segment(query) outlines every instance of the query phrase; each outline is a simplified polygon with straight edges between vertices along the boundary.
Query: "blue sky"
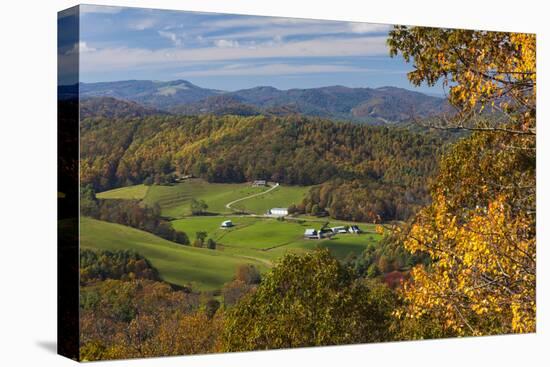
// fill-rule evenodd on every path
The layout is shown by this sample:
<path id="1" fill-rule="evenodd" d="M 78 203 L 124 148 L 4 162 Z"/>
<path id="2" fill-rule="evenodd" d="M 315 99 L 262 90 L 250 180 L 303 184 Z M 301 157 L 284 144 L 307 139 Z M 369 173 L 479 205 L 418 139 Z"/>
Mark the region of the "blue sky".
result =
<path id="1" fill-rule="evenodd" d="M 280 89 L 307 88 L 331 85 L 343 85 L 353 87 L 379 87 L 388 85 L 414 89 L 405 76 L 413 67 L 399 58 L 390 58 L 385 43 L 390 26 L 378 24 L 237 15 L 84 5 L 80 6 L 80 44 L 65 48 L 62 52 L 69 54 L 78 48 L 80 55 L 80 77 L 82 82 L 91 82 L 136 79 L 169 80 L 184 79 L 203 87 L 227 90 L 235 90 L 268 84 Z M 421 87 L 416 90 L 441 95 L 442 87 Z"/>

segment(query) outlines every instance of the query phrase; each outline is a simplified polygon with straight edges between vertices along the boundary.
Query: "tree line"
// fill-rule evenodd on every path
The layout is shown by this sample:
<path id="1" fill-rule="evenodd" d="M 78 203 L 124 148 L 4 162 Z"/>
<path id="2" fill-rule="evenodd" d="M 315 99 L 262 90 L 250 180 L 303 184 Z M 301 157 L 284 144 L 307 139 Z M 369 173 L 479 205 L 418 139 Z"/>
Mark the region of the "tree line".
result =
<path id="1" fill-rule="evenodd" d="M 349 181 L 338 179 L 330 180 L 310 189 L 301 202 L 289 207 L 289 213 L 306 214 L 317 216 L 327 215 L 336 219 L 364 222 L 379 223 L 394 220 L 407 220 L 421 207 L 429 202 L 429 194 L 425 177 L 410 185 L 393 184 L 370 180 L 362 181 L 357 179 Z"/>
<path id="2" fill-rule="evenodd" d="M 148 206 L 144 206 L 137 200 L 131 200 L 97 199 L 94 191 L 91 186 L 81 186 L 80 213 L 81 215 L 109 222 L 128 226 L 152 233 L 162 238 L 184 245 L 189 245 L 190 241 L 188 235 L 184 232 L 175 230 L 168 221 L 161 218 L 161 210 L 158 205 Z"/>
<path id="3" fill-rule="evenodd" d="M 80 281 L 81 285 L 109 279 L 129 280 L 134 279 L 139 279 L 160 280 L 157 270 L 150 264 L 148 260 L 135 252 L 127 250 L 119 251 L 95 251 L 87 249 L 80 249 Z"/>

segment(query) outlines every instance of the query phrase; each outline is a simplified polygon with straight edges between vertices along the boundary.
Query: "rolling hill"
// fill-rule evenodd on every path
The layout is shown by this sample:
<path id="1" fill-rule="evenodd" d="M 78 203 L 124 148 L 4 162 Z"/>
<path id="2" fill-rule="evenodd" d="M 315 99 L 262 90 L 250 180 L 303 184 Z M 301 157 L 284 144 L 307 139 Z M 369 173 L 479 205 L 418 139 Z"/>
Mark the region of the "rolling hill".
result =
<path id="1" fill-rule="evenodd" d="M 81 232 L 80 237 L 81 249 L 112 250 L 132 250 L 145 257 L 159 272 L 160 277 L 165 281 L 180 286 L 189 286 L 193 289 L 211 291 L 219 289 L 233 278 L 237 266 L 243 264 L 253 264 L 262 272 L 268 270 L 274 262 L 287 252 L 306 252 L 318 248 L 328 248 L 335 257 L 342 259 L 350 253 L 360 254 L 369 244 L 380 241 L 380 235 L 374 233 L 373 225 L 361 224 L 361 228 L 369 232 L 363 235 L 341 234 L 332 239 L 325 239 L 316 241 L 303 239 L 303 233 L 306 228 L 321 228 L 323 221 L 283 221 L 253 217 L 237 217 L 207 216 L 183 218 L 172 222 L 173 227 L 178 230 L 187 232 L 194 240 L 194 234 L 199 231 L 206 231 L 209 237 L 219 242 L 217 250 L 180 245 L 141 230 L 126 226 L 85 217 L 81 217 L 80 226 Z M 221 221 L 230 219 L 235 223 L 235 227 L 229 230 L 223 230 L 219 228 Z M 342 225 L 346 222 L 332 221 L 328 225 Z"/>
<path id="2" fill-rule="evenodd" d="M 246 182 L 263 179 L 283 185 L 303 187 L 315 185 L 325 185 L 309 195 L 303 209 L 306 213 L 318 213 L 320 208 L 330 208 L 339 215 L 334 218 L 363 221 L 378 215 L 384 220 L 405 220 L 411 211 L 406 209 L 424 203 L 427 197 L 426 181 L 436 168 L 435 163 L 439 150 L 446 140 L 437 133 L 416 133 L 404 128 L 379 127 L 335 122 L 306 117 L 240 116 L 148 116 L 140 119 L 84 119 L 81 123 L 81 182 L 99 192 L 114 188 L 144 183 L 158 183 L 147 195 L 150 199 L 156 195 L 164 204 L 163 215 L 175 218 L 187 215 L 189 208 L 189 192 L 200 191 L 210 198 L 213 192 L 203 191 L 199 184 L 180 192 L 181 185 L 158 185 L 169 182 L 174 176 L 188 174 L 219 185 L 234 185 L 235 193 L 208 203 L 210 212 L 225 213 L 224 204 L 247 195 L 241 195 L 231 198 L 241 188 L 249 192 L 250 188 L 238 186 Z M 291 204 L 280 202 L 277 189 L 260 200 L 237 202 L 234 208 L 263 214 L 267 208 Z M 301 195 L 310 190 L 298 188 L 296 193 Z M 337 187 L 347 187 L 344 191 L 336 191 Z"/>
<path id="3" fill-rule="evenodd" d="M 204 290 L 218 289 L 233 277 L 236 268 L 239 264 L 252 263 L 262 270 L 265 270 L 265 263 L 251 258 L 246 258 L 223 252 L 180 245 L 166 240 L 144 231 L 121 225 L 88 218 L 82 218 L 80 223 L 81 233 L 80 239 L 82 248 L 109 250 L 132 250 L 147 258 L 158 271 L 162 279 L 170 283 L 182 286 L 190 285 L 194 288 Z"/>
<path id="4" fill-rule="evenodd" d="M 210 96 L 219 94 L 224 92 L 217 90 L 202 88 L 184 80 L 164 81 L 138 80 L 128 80 L 126 81 L 90 83 L 80 83 L 80 98 L 95 97 L 112 97 L 118 99 L 133 101 L 151 107 L 167 110 L 176 105 L 195 102 Z"/>
<path id="5" fill-rule="evenodd" d="M 79 106 L 80 108 L 80 118 L 84 119 L 90 117 L 113 118 L 136 118 L 155 115 L 166 115 L 167 113 L 158 109 L 139 104 L 135 102 L 118 99 L 111 97 L 88 97 L 80 100 Z"/>
<path id="6" fill-rule="evenodd" d="M 123 187 L 105 191 L 97 194 L 98 199 L 113 199 L 142 200 L 145 205 L 152 206 L 156 204 L 160 206 L 162 215 L 171 218 L 179 218 L 191 215 L 191 199 L 204 200 L 208 206 L 207 212 L 211 214 L 230 214 L 236 211 L 240 211 L 252 214 L 263 215 L 270 209 L 276 207 L 287 207 L 292 204 L 299 204 L 311 187 L 307 186 L 286 186 L 280 185 L 273 190 L 263 195 L 256 195 L 267 190 L 267 187 L 253 187 L 248 183 L 209 183 L 201 179 L 190 179 L 183 182 L 171 185 L 156 185 L 146 186 L 142 184 Z M 245 198 L 232 205 L 232 208 L 226 208 L 228 203 L 241 198 Z M 251 194 L 256 196 L 248 198 Z"/>
<path id="7" fill-rule="evenodd" d="M 375 88 L 352 88 L 341 86 L 330 86 L 321 88 L 280 90 L 270 87 L 260 87 L 228 93 L 227 95 L 241 99 L 242 103 L 249 104 L 276 114 L 284 114 L 286 110 L 292 113 L 341 120 L 347 120 L 377 124 L 407 122 L 415 118 L 423 118 L 442 113 L 446 107 L 446 103 L 443 99 L 404 89 L 391 87 Z"/>
<path id="8" fill-rule="evenodd" d="M 166 82 L 129 80 L 125 81 L 80 84 L 80 95 L 83 100 L 98 97 L 108 97 L 138 103 L 151 108 L 184 115 L 200 115 L 204 114 L 225 115 L 229 114 L 248 116 L 261 114 L 283 116 L 299 114 L 326 118 L 336 120 L 344 120 L 378 125 L 410 122 L 414 119 L 421 119 L 450 111 L 445 99 L 405 89 L 393 87 L 369 88 L 352 88 L 341 86 L 330 86 L 318 88 L 281 90 L 268 86 L 262 86 L 229 92 L 199 87 L 185 80 L 178 80 Z M 105 104 L 111 104 L 111 108 L 120 108 L 110 99 L 99 101 Z"/>

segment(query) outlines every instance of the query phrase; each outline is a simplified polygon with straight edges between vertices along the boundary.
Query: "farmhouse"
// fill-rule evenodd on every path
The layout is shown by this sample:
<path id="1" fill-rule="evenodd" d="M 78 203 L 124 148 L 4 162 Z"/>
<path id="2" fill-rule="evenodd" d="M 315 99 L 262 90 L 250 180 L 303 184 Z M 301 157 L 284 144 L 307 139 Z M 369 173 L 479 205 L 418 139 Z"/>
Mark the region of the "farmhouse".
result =
<path id="1" fill-rule="evenodd" d="M 358 234 L 362 232 L 358 226 L 357 225 L 353 225 L 351 226 L 350 226 L 348 230 L 350 234 L 351 233 Z"/>
<path id="2" fill-rule="evenodd" d="M 306 229 L 304 233 L 304 238 L 309 239 L 318 239 L 319 237 L 319 233 L 314 229 Z"/>
<path id="3" fill-rule="evenodd" d="M 254 182 L 253 180 L 252 186 L 257 187 L 263 186 L 267 186 L 267 184 L 266 180 L 255 180 Z"/>
<path id="4" fill-rule="evenodd" d="M 344 226 L 338 226 L 336 227 L 332 227 L 331 229 L 334 234 L 343 233 L 347 233 L 348 231 L 346 227 Z"/>
<path id="5" fill-rule="evenodd" d="M 195 177 L 191 174 L 186 174 L 184 175 L 179 176 L 181 177 L 177 177 L 174 179 L 177 183 L 178 182 L 184 181 Z"/>
<path id="6" fill-rule="evenodd" d="M 280 217 L 289 215 L 288 214 L 288 209 L 286 208 L 273 208 L 268 211 L 269 216 L 270 215 Z"/>
<path id="7" fill-rule="evenodd" d="M 234 226 L 234 225 L 231 220 L 225 220 L 227 221 L 223 221 L 221 225 L 221 228 L 229 228 Z"/>

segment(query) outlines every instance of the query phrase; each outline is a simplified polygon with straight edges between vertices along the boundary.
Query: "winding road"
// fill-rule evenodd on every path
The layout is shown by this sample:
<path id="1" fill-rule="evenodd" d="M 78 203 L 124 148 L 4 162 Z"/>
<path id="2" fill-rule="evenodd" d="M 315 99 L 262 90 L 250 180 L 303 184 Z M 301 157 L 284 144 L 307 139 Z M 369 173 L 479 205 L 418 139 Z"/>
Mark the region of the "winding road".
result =
<path id="1" fill-rule="evenodd" d="M 272 191 L 281 185 L 278 184 L 280 183 L 277 183 L 269 189 L 265 191 L 255 194 L 235 200 L 227 204 L 226 203 L 226 208 L 229 209 L 233 210 L 233 208 L 231 208 L 231 206 L 238 202 L 252 198 L 266 194 Z"/>

